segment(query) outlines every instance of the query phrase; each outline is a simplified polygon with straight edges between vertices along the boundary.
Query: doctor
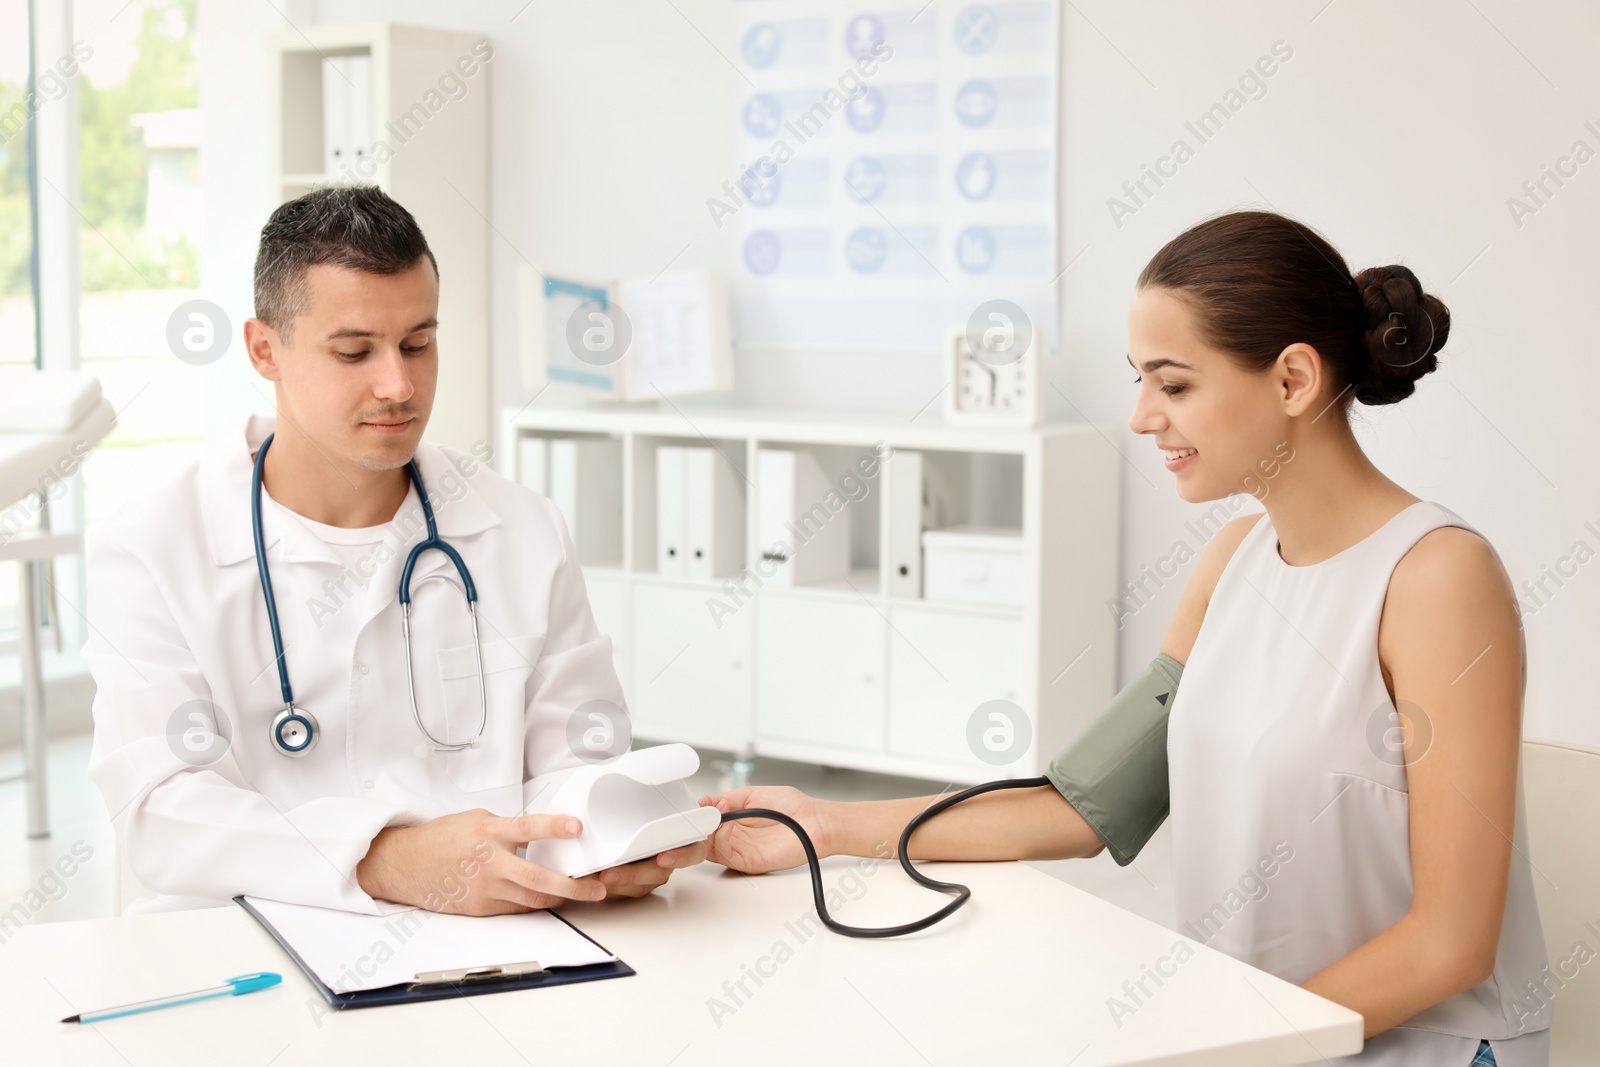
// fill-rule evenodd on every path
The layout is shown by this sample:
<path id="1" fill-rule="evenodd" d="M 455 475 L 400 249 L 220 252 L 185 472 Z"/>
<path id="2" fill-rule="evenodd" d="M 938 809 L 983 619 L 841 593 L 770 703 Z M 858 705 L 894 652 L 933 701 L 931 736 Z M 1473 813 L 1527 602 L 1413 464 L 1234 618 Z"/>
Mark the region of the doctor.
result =
<path id="1" fill-rule="evenodd" d="M 258 416 L 167 485 L 131 505 L 90 544 L 87 662 L 97 685 L 91 776 L 102 791 L 133 875 L 162 898 L 138 909 L 220 904 L 236 893 L 372 913 L 379 899 L 444 911 L 489 914 L 547 908 L 566 901 L 641 896 L 705 855 L 704 843 L 575 880 L 517 857 L 528 840 L 578 835 L 576 820 L 521 812 L 523 783 L 532 776 L 582 764 L 596 722 L 626 737 L 625 698 L 613 667 L 610 640 L 596 629 L 572 539 L 553 504 L 487 469 L 485 445 L 468 454 L 422 441 L 440 372 L 437 263 L 411 214 L 376 187 L 319 189 L 276 209 L 263 230 L 255 267 L 255 311 L 243 330 L 252 367 L 273 385 L 277 418 Z M 403 570 L 410 570 L 409 645 L 399 601 Z M 448 550 L 430 547 L 406 563 L 433 525 Z M 466 574 L 475 593 L 476 630 L 465 599 Z M 268 620 L 269 584 L 281 641 Z"/>

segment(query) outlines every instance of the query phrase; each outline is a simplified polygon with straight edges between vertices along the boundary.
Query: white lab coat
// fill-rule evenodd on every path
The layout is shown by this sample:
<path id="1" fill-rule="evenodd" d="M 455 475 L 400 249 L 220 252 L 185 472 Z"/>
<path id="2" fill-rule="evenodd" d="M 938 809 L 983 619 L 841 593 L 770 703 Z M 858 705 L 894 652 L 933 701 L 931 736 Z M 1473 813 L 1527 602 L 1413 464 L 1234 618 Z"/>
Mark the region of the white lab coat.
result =
<path id="1" fill-rule="evenodd" d="M 321 740 L 301 759 L 281 755 L 269 743 L 269 725 L 283 705 L 252 543 L 250 456 L 275 423 L 257 415 L 237 434 L 91 537 L 88 556 L 89 631 L 84 657 L 96 682 L 94 744 L 88 773 L 103 792 L 127 861 L 140 882 L 163 897 L 133 910 L 219 904 L 237 893 L 372 913 L 379 909 L 355 881 L 355 868 L 378 830 L 481 807 L 502 815 L 518 814 L 528 777 L 582 764 L 568 742 L 568 720 L 578 706 L 599 698 L 626 710 L 609 640 L 596 629 L 572 539 L 558 510 L 545 498 L 502 477 L 470 455 L 424 442 L 416 455 L 442 537 L 462 554 L 477 587 L 489 718 L 479 747 L 455 754 L 429 750 L 411 717 L 397 590 L 405 555 L 425 535 L 420 522 L 401 550 L 379 563 L 364 591 L 347 580 L 342 611 L 359 612 L 353 644 L 334 647 L 306 607 L 345 572 L 328 545 L 290 514 L 263 500 L 265 538 L 295 701 L 319 720 Z M 442 739 L 470 738 L 480 710 L 469 623 L 461 598 L 437 581 L 417 585 L 429 573 L 456 573 L 442 552 L 428 551 L 413 573 L 413 657 L 423 718 Z M 196 766 L 193 750 L 196 700 L 211 702 L 229 743 L 213 761 Z M 396 517 L 420 510 L 413 494 Z"/>

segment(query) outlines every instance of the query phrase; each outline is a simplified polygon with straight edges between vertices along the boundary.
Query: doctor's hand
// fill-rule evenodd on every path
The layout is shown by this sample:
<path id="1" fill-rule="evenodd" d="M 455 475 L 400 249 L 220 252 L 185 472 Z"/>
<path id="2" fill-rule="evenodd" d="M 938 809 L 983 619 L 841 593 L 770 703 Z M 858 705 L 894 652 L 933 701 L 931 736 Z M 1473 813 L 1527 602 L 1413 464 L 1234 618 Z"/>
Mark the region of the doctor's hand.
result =
<path id="1" fill-rule="evenodd" d="M 806 857 L 798 836 L 788 827 L 773 820 L 750 818 L 723 824 L 715 830 L 710 840 L 709 859 L 732 869 L 751 874 L 791 868 L 804 864 Z M 834 854 L 834 837 L 828 815 L 830 805 L 792 787 L 747 787 L 699 799 L 702 805 L 713 805 L 723 813 L 746 808 L 766 808 L 790 816 L 804 828 L 821 859 Z"/>
<path id="2" fill-rule="evenodd" d="M 673 869 L 692 866 L 701 862 L 707 858 L 708 843 L 703 841 L 662 852 L 651 858 L 600 871 L 597 877 L 607 889 L 607 899 L 634 898 L 645 896 L 668 881 Z"/>
<path id="3" fill-rule="evenodd" d="M 573 879 L 516 855 L 518 848 L 532 840 L 579 837 L 580 821 L 564 816 L 537 814 L 503 817 L 478 809 L 437 818 L 415 826 L 387 827 L 378 833 L 355 871 L 359 885 L 370 897 L 421 907 L 431 911 L 481 916 L 552 908 L 568 900 L 604 899 L 608 890 L 595 876 Z"/>

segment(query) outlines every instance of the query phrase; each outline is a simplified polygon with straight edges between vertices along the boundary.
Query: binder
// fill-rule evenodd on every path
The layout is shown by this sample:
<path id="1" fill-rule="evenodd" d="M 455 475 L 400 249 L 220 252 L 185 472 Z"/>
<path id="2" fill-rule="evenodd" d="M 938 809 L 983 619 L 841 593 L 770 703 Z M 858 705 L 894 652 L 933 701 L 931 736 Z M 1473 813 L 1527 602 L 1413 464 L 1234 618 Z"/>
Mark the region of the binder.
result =
<path id="1" fill-rule="evenodd" d="M 552 382 L 569 390 L 631 401 L 733 390 L 734 380 L 730 314 L 726 282 L 717 272 L 702 268 L 623 280 L 538 270 L 520 263 L 516 285 L 523 380 L 530 390 Z M 578 358 L 566 334 L 574 314 L 582 314 L 586 323 L 601 325 L 601 316 L 612 319 L 612 329 L 622 328 L 610 313 L 615 305 L 623 310 L 631 335 L 624 360 L 591 362 Z"/>
<path id="2" fill-rule="evenodd" d="M 717 272 L 704 268 L 665 273 L 655 278 L 623 279 L 617 287 L 619 302 L 631 318 L 634 337 L 619 385 L 625 399 L 641 399 L 732 390 L 734 373 L 731 343 L 731 324 L 726 285 Z"/>
<path id="3" fill-rule="evenodd" d="M 615 563 L 622 558 L 622 445 L 620 440 L 555 438 L 549 441 L 549 497 L 565 517 L 582 562 L 589 565 Z"/>
<path id="4" fill-rule="evenodd" d="M 372 150 L 373 134 L 372 109 L 371 58 L 369 54 L 355 54 L 344 57 L 346 62 L 345 73 L 350 82 L 344 87 L 347 94 L 346 144 L 350 169 L 355 180 L 371 180 L 366 163 Z"/>
<path id="5" fill-rule="evenodd" d="M 518 440 L 517 459 L 517 476 L 520 484 L 544 496 L 549 496 L 548 474 L 549 476 L 548 439 L 537 436 L 523 436 Z"/>
<path id="6" fill-rule="evenodd" d="M 372 146 L 372 106 L 371 57 L 366 54 L 323 57 L 322 89 L 325 178 L 336 182 L 369 178 L 364 166 Z"/>
<path id="7" fill-rule="evenodd" d="M 851 516 L 848 505 L 833 513 L 824 502 L 830 493 L 836 493 L 813 454 L 805 450 L 761 449 L 758 453 L 758 548 L 761 554 L 760 573 L 765 580 L 784 586 L 816 584 L 845 578 L 849 572 Z"/>
<path id="8" fill-rule="evenodd" d="M 350 56 L 333 56 L 322 59 L 322 89 L 324 156 L 324 172 L 328 180 L 336 181 L 352 161 L 351 151 L 350 108 L 351 84 L 349 70 Z"/>
<path id="9" fill-rule="evenodd" d="M 516 960 L 499 961 L 487 960 L 477 965 L 419 972 L 412 980 L 383 987 L 336 993 L 289 938 L 247 896 L 236 896 L 232 899 L 251 915 L 291 958 L 330 1006 L 336 1009 L 358 1008 L 453 998 L 630 976 L 638 973 L 620 959 L 582 965 L 542 967 L 536 961 Z M 538 913 L 554 918 L 605 955 L 614 955 L 554 911 Z M 436 916 L 429 921 L 451 920 L 482 921 L 460 916 Z M 351 920 L 369 920 L 371 916 L 351 915 Z M 302 940 L 302 948 L 310 949 Z"/>
<path id="10" fill-rule="evenodd" d="M 888 462 L 889 588 L 891 595 L 910 598 L 922 597 L 923 456 L 920 452 L 896 450 Z"/>
<path id="11" fill-rule="evenodd" d="M 685 497 L 685 466 L 684 447 L 664 445 L 656 449 L 657 478 L 657 568 L 660 575 L 672 577 L 686 577 L 688 572 L 685 561 L 686 528 L 684 511 Z"/>
<path id="12" fill-rule="evenodd" d="M 743 534 L 744 502 L 735 473 L 728 462 L 713 448 L 696 446 L 683 449 L 685 574 L 687 577 L 708 580 L 736 573 L 742 566 L 744 553 Z"/>

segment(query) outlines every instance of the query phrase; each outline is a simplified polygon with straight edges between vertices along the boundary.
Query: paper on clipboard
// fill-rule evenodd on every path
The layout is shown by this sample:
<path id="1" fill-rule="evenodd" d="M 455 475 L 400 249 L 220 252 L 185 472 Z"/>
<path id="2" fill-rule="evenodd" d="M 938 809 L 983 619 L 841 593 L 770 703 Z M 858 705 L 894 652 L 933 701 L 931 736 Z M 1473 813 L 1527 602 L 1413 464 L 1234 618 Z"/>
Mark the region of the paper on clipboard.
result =
<path id="1" fill-rule="evenodd" d="M 538 961 L 544 969 L 614 962 L 618 958 L 549 911 L 481 917 L 444 914 L 413 908 L 376 916 L 249 897 L 245 898 L 328 988 L 338 995 L 413 983 L 419 973 Z"/>

